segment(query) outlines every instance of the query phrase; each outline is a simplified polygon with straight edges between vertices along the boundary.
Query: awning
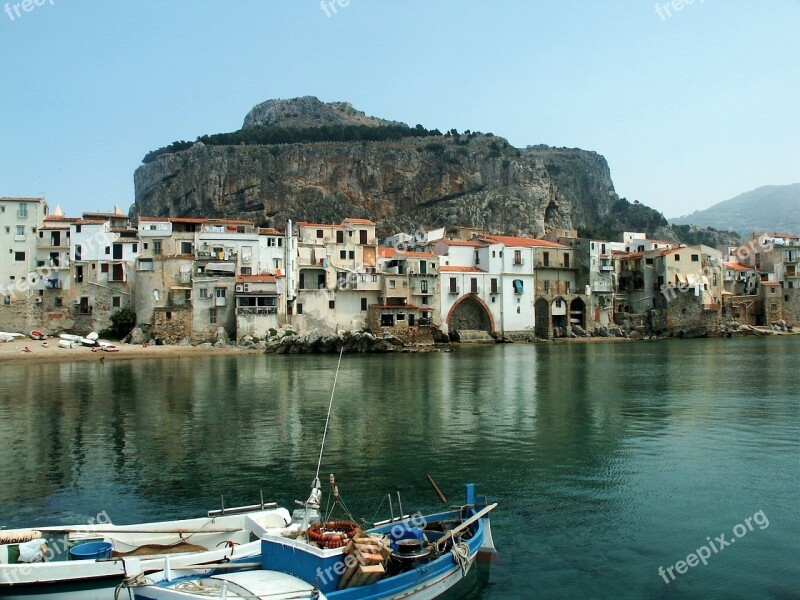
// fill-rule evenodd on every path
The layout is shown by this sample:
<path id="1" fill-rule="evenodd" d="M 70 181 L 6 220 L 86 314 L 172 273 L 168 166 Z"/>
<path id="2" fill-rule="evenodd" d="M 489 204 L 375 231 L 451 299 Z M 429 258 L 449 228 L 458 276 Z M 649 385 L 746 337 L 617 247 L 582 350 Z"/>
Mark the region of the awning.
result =
<path id="1" fill-rule="evenodd" d="M 231 273 L 235 273 L 236 268 L 234 263 L 209 262 L 206 266 L 205 272 L 214 271 Z"/>
<path id="2" fill-rule="evenodd" d="M 169 289 L 176 290 L 182 290 L 191 291 L 193 288 L 189 286 L 171 286 L 171 288 Z"/>

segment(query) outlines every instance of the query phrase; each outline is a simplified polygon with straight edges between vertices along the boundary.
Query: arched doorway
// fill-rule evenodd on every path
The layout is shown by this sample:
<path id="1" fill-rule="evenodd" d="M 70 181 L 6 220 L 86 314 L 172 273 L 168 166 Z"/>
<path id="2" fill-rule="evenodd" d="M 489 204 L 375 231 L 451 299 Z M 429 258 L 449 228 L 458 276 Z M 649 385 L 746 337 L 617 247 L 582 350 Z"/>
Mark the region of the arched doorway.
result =
<path id="1" fill-rule="evenodd" d="M 547 301 L 541 298 L 536 301 L 534 306 L 535 316 L 535 337 L 542 339 L 549 339 L 550 335 L 550 323 L 549 306 Z"/>
<path id="2" fill-rule="evenodd" d="M 568 306 L 566 301 L 561 297 L 557 297 L 552 302 L 550 307 L 552 319 L 552 326 L 557 337 L 564 334 L 566 326 L 568 325 Z"/>
<path id="3" fill-rule="evenodd" d="M 574 298 L 570 305 L 570 323 L 573 325 L 577 324 L 584 329 L 586 328 L 586 306 L 584 301 L 580 298 Z"/>
<path id="4" fill-rule="evenodd" d="M 450 331 L 483 331 L 490 334 L 494 329 L 492 317 L 487 307 L 474 295 L 465 296 L 452 307 L 447 318 L 447 324 Z"/>

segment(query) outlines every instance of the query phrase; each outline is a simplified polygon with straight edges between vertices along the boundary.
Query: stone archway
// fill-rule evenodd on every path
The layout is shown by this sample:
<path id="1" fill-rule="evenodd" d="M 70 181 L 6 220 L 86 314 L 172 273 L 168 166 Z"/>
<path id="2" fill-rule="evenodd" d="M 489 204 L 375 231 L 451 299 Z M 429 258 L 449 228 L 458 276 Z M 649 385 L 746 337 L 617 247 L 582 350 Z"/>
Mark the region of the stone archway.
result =
<path id="1" fill-rule="evenodd" d="M 542 339 L 550 339 L 550 315 L 548 302 L 545 299 L 541 298 L 536 301 L 534 306 L 535 316 L 535 337 Z"/>
<path id="2" fill-rule="evenodd" d="M 578 324 L 581 328 L 586 329 L 586 306 L 584 301 L 580 298 L 574 298 L 570 304 L 569 316 L 571 325 Z"/>
<path id="3" fill-rule="evenodd" d="M 449 312 L 446 321 L 450 331 L 483 331 L 491 334 L 494 330 L 494 322 L 490 311 L 486 305 L 478 298 L 472 295 L 468 295 L 463 297 L 453 305 Z"/>

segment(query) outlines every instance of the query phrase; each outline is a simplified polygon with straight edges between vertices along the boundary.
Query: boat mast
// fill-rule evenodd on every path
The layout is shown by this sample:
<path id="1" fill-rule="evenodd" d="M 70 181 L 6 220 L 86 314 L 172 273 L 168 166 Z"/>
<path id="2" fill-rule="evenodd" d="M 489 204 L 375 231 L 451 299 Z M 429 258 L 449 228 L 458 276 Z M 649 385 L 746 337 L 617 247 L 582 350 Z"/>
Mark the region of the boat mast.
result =
<path id="1" fill-rule="evenodd" d="M 337 365 L 331 396 L 329 403 L 322 440 L 316 472 L 314 480 L 312 482 L 312 489 L 309 497 L 305 504 L 306 509 L 301 530 L 304 532 L 308 529 L 308 522 L 309 508 L 313 508 L 318 509 L 320 505 L 322 494 L 319 476 L 326 437 L 328 429 L 334 396 L 344 348 L 342 346 Z"/>

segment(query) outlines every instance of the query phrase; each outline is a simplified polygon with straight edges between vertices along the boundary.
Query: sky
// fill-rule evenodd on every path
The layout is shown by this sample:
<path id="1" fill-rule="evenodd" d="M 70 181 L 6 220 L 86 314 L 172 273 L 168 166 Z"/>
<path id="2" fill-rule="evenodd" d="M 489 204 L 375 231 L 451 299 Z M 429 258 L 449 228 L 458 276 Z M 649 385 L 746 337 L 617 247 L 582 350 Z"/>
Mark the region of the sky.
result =
<path id="1" fill-rule="evenodd" d="M 248 110 L 266 99 L 314 95 L 325 101 L 348 101 L 369 115 L 435 128 L 494 132 L 517 146 L 544 144 L 592 150 L 606 156 L 618 194 L 674 217 L 702 209 L 759 186 L 800 182 L 800 0 L 663 0 L 322 0 L 165 0 L 0 0 L 0 196 L 45 196 L 52 209 L 58 203 L 67 215 L 130 206 L 134 199 L 133 173 L 147 152 L 177 140 L 239 129 Z"/>

